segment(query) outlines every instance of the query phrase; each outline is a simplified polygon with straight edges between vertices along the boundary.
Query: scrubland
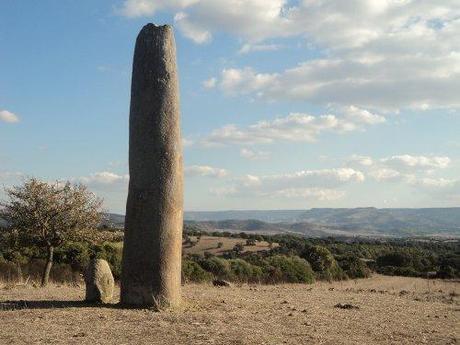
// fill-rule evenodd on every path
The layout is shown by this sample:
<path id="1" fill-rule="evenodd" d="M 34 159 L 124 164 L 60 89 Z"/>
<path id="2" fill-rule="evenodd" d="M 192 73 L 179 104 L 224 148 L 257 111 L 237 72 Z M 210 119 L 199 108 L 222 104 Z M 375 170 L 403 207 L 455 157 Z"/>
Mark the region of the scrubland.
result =
<path id="1" fill-rule="evenodd" d="M 88 305 L 84 303 L 84 286 L 52 285 L 46 288 L 34 288 L 29 285 L 25 286 L 2 285 L 0 291 L 0 344 L 237 344 L 455 344 L 459 342 L 460 286 L 459 282 L 374 275 L 368 279 L 340 281 L 331 283 L 264 285 L 238 285 L 228 288 L 218 288 L 208 284 L 186 284 L 183 288 L 183 307 L 179 310 L 168 310 L 157 312 L 146 309 L 121 309 L 116 304 L 101 306 Z"/>

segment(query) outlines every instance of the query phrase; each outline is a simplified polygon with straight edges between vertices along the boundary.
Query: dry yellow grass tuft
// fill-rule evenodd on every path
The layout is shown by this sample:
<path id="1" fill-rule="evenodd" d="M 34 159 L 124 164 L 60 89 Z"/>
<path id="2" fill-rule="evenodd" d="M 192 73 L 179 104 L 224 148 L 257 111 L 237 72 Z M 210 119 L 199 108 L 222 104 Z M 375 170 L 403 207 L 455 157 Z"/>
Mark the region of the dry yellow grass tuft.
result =
<path id="1" fill-rule="evenodd" d="M 5 344 L 160 344 L 402 344 L 456 344 L 459 339 L 458 329 L 460 309 L 459 292 L 459 283 L 411 278 L 375 276 L 371 279 L 309 285 L 246 285 L 229 288 L 217 288 L 210 285 L 186 285 L 183 290 L 184 305 L 182 310 L 175 311 L 155 312 L 148 310 L 129 310 L 119 309 L 115 306 L 96 307 L 83 304 L 84 287 L 54 286 L 45 289 L 24 287 L 0 290 L 0 343 Z M 354 306 L 358 308 L 336 308 L 337 304 Z"/>

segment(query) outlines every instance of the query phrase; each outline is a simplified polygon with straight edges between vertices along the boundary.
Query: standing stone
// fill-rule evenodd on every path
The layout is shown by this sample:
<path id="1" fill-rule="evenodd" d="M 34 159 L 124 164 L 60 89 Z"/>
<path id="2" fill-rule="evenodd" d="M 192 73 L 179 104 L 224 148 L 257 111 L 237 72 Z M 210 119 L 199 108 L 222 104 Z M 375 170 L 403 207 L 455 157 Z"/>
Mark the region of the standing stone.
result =
<path id="1" fill-rule="evenodd" d="M 180 304 L 182 232 L 183 220 L 183 182 L 182 149 L 180 130 L 179 93 L 175 44 L 172 27 L 147 24 L 138 35 L 134 55 L 131 94 L 129 152 L 129 164 L 130 178 L 126 212 L 121 284 L 121 304 L 161 307 L 174 307 Z"/>
<path id="2" fill-rule="evenodd" d="M 85 300 L 88 302 L 104 303 L 108 303 L 112 301 L 114 290 L 114 279 L 109 265 L 106 260 L 98 259 L 94 259 L 90 261 L 84 275 L 86 287 L 86 296 Z"/>

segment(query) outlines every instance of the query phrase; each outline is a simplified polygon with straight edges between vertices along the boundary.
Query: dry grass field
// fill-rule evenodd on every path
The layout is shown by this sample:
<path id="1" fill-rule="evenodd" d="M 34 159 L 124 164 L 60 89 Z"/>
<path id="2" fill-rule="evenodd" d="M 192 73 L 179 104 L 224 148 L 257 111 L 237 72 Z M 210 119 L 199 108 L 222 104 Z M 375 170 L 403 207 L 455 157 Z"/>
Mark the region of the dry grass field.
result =
<path id="1" fill-rule="evenodd" d="M 262 241 L 257 241 L 255 246 L 246 246 L 246 240 L 241 238 L 218 237 L 208 236 L 202 236 L 196 245 L 192 246 L 184 244 L 183 249 L 184 254 L 203 254 L 204 252 L 208 252 L 218 256 L 223 254 L 228 251 L 232 250 L 236 244 L 240 243 L 244 245 L 244 249 L 243 252 L 249 252 L 247 251 L 255 252 L 265 250 L 270 250 L 268 242 Z M 191 236 L 192 241 L 196 241 L 198 239 L 194 236 Z M 222 247 L 218 249 L 218 244 L 220 242 L 222 243 Z M 278 244 L 274 243 L 273 246 L 274 247 L 278 246 Z"/>
<path id="2" fill-rule="evenodd" d="M 329 283 L 317 283 L 313 285 L 245 285 L 228 288 L 217 288 L 210 285 L 186 285 L 183 289 L 184 303 L 183 310 L 156 312 L 150 310 L 120 309 L 115 305 L 99 307 L 86 305 L 80 301 L 84 298 L 84 287 L 54 286 L 44 289 L 26 287 L 0 288 L 0 344 L 7 344 L 242 344 L 457 344 L 459 340 L 459 321 L 460 307 L 458 283 L 410 278 L 375 276 L 364 280 Z M 335 308 L 338 303 L 351 305 L 350 309 Z"/>

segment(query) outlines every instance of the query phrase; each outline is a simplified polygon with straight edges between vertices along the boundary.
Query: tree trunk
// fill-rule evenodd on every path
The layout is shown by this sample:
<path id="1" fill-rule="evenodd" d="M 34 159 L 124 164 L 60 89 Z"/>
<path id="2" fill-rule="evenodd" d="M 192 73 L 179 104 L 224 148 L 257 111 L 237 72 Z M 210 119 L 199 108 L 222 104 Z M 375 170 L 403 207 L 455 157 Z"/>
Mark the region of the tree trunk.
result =
<path id="1" fill-rule="evenodd" d="M 50 246 L 47 248 L 48 250 L 47 262 L 43 273 L 42 278 L 41 286 L 44 287 L 48 284 L 50 272 L 52 267 L 53 262 L 54 248 L 55 247 Z"/>

